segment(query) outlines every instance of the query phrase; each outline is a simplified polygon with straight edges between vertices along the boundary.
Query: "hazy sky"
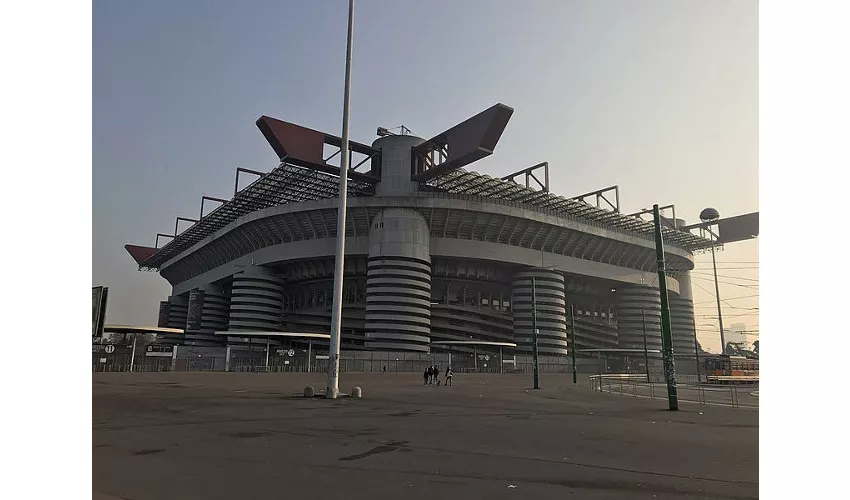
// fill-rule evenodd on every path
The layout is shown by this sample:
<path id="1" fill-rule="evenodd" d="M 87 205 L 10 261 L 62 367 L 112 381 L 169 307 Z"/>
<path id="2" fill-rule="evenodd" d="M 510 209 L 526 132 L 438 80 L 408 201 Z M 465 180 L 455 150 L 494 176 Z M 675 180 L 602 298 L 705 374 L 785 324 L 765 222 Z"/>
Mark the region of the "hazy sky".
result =
<path id="1" fill-rule="evenodd" d="M 473 165 L 478 172 L 501 175 L 548 160 L 553 191 L 567 196 L 619 184 L 621 205 L 625 212 L 673 203 L 679 217 L 696 222 L 701 209 L 712 205 L 725 216 L 758 211 L 758 2 L 744 0 L 607 1 L 363 0 L 356 1 L 351 119 L 352 140 L 371 143 L 376 127 L 404 125 L 426 138 L 500 101 L 516 109 L 494 155 Z M 347 6 L 346 0 L 159 1 L 94 0 L 93 15 L 93 283 L 110 286 L 108 323 L 155 325 L 159 301 L 167 298 L 171 287 L 155 273 L 140 273 L 122 245 L 129 243 L 153 246 L 156 232 L 172 232 L 176 215 L 197 218 L 201 195 L 231 197 L 236 166 L 268 171 L 277 165 L 277 158 L 253 123 L 262 113 L 340 136 Z M 721 268 L 725 324 L 746 323 L 749 330 L 758 330 L 758 297 L 757 279 L 758 243 L 754 241 L 729 245 L 718 257 Z M 710 276 L 711 256 L 698 256 L 694 284 L 699 337 L 705 348 L 720 350 Z"/>

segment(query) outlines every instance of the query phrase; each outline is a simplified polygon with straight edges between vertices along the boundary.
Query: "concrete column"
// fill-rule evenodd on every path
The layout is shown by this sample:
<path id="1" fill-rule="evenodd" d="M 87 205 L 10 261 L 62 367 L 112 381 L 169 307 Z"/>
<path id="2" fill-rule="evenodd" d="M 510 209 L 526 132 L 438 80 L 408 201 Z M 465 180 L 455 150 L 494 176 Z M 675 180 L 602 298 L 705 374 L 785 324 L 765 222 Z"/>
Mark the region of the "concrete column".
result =
<path id="1" fill-rule="evenodd" d="M 188 308 L 188 294 L 172 296 L 168 298 L 169 307 L 168 312 L 167 327 L 172 328 L 185 329 L 187 320 Z"/>
<path id="2" fill-rule="evenodd" d="M 646 319 L 647 349 L 661 351 L 661 317 L 660 294 L 658 289 L 647 285 L 620 286 L 617 291 L 618 300 L 617 307 L 618 320 L 617 325 L 618 347 L 624 349 L 644 349 L 642 310 Z M 650 353 L 650 357 L 661 358 L 659 353 Z"/>
<path id="3" fill-rule="evenodd" d="M 669 297 L 672 337 L 674 356 L 679 356 L 683 358 L 689 358 L 693 361 L 677 361 L 676 366 L 677 372 L 692 374 L 696 374 L 696 365 L 694 360 L 695 320 L 694 306 L 692 298 L 691 279 L 689 271 L 679 275 L 679 294 L 670 293 Z"/>
<path id="4" fill-rule="evenodd" d="M 230 302 L 230 297 L 218 286 L 213 284 L 202 287 L 204 295 L 201 324 L 202 331 L 209 333 L 217 331 L 223 331 L 228 329 L 228 322 Z"/>
<path id="5" fill-rule="evenodd" d="M 366 339 L 365 346 L 373 349 L 430 352 L 431 267 L 429 229 L 425 218 L 417 211 L 411 209 L 389 208 L 381 211 L 372 221 L 370 232 L 370 247 L 367 265 Z"/>
<path id="6" fill-rule="evenodd" d="M 512 300 L 512 309 L 515 338 L 518 352 L 531 353 L 533 349 L 531 279 L 535 277 L 536 287 L 538 339 L 538 348 L 541 355 L 564 355 L 568 354 L 567 345 L 566 308 L 564 277 L 559 272 L 547 269 L 534 268 L 514 274 Z"/>
<path id="7" fill-rule="evenodd" d="M 283 281 L 270 270 L 259 266 L 251 266 L 233 276 L 229 306 L 229 330 L 234 331 L 279 331 L 281 327 L 283 288 Z"/>

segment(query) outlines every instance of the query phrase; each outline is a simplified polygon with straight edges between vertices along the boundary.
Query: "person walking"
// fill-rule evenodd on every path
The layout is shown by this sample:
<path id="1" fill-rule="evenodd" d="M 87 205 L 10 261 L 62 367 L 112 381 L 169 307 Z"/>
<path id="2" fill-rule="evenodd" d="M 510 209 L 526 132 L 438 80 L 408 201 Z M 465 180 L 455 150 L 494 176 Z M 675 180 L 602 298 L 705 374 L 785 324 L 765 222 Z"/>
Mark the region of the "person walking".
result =
<path id="1" fill-rule="evenodd" d="M 387 370 L 387 368 L 385 364 L 382 369 L 382 373 L 384 373 L 385 374 Z"/>
<path id="2" fill-rule="evenodd" d="M 429 381 L 430 371 L 430 367 L 424 371 L 423 376 L 424 381 L 424 385 L 428 385 Z"/>
<path id="3" fill-rule="evenodd" d="M 440 372 L 439 367 L 435 365 L 433 370 L 434 376 L 434 382 L 438 387 L 440 384 L 440 379 L 439 381 Z"/>
<path id="4" fill-rule="evenodd" d="M 445 374 L 446 381 L 445 385 L 447 386 L 451 386 L 452 385 L 452 381 L 453 373 L 450 367 L 447 367 L 446 372 L 446 376 Z"/>

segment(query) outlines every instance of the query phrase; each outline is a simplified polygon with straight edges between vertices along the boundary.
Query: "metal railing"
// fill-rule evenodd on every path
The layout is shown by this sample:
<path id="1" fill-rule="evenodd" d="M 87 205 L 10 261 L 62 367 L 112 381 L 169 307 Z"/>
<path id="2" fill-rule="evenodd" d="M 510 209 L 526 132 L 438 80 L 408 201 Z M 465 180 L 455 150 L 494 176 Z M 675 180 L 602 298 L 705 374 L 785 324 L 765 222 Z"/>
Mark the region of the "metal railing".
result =
<path id="1" fill-rule="evenodd" d="M 677 381 L 677 388 L 678 398 L 680 402 L 754 409 L 758 409 L 758 385 L 716 385 L 704 383 L 682 383 Z M 667 399 L 667 388 L 666 383 L 653 380 L 652 373 L 648 382 L 646 375 L 630 374 L 606 374 L 604 375 L 591 375 L 588 379 L 588 383 L 591 390 L 613 394 L 626 395 L 638 398 L 661 399 Z"/>

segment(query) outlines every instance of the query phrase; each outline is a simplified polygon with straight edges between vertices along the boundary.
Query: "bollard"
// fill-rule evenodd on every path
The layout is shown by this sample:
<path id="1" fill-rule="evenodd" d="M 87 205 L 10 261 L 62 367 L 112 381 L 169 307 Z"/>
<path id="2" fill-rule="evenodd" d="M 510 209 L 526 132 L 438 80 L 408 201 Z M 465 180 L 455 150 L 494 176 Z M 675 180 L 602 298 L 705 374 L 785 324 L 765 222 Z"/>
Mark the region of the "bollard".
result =
<path id="1" fill-rule="evenodd" d="M 312 386 L 308 386 L 304 388 L 303 396 L 306 398 L 311 398 L 315 396 L 315 393 L 314 388 L 310 387 Z"/>
<path id="2" fill-rule="evenodd" d="M 358 399 L 362 397 L 362 389 L 358 386 L 359 387 L 354 387 L 352 391 L 351 392 L 351 397 L 354 398 Z"/>

